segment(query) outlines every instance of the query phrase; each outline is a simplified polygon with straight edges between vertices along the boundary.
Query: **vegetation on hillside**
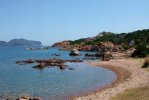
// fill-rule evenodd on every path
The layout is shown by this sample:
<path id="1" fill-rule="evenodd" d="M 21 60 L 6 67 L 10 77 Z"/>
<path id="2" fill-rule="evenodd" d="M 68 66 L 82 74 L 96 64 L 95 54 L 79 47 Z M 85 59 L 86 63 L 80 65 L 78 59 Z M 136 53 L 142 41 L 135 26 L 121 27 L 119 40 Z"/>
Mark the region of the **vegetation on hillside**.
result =
<path id="1" fill-rule="evenodd" d="M 132 56 L 133 57 L 144 57 L 148 55 L 149 55 L 149 29 L 143 29 L 145 30 L 140 30 L 128 33 L 124 33 L 116 34 L 108 32 L 108 34 L 105 33 L 107 32 L 103 32 L 98 35 L 98 36 L 91 38 L 82 39 L 76 40 L 71 42 L 71 44 L 77 44 L 84 43 L 86 45 L 95 45 L 100 42 L 105 42 L 109 41 L 114 43 L 116 45 L 120 45 L 126 50 L 133 47 L 133 48 L 137 49 L 136 50 Z"/>

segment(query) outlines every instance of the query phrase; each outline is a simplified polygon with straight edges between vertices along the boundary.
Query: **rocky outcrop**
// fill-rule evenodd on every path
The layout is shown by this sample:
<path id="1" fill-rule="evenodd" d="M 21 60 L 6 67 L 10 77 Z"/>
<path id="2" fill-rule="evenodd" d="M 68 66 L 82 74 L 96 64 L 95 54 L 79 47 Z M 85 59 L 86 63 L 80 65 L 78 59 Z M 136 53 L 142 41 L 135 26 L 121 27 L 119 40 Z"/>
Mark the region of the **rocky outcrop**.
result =
<path id="1" fill-rule="evenodd" d="M 112 59 L 113 58 L 111 53 L 100 53 L 92 54 L 86 53 L 85 56 L 86 57 L 82 59 L 87 60 L 93 60 L 97 59 L 102 58 L 103 61 L 108 61 Z"/>
<path id="2" fill-rule="evenodd" d="M 79 51 L 76 49 L 75 49 L 71 50 L 72 51 L 68 54 L 71 56 L 78 56 L 79 55 Z"/>
<path id="3" fill-rule="evenodd" d="M 83 47 L 79 48 L 79 50 L 84 51 L 91 51 L 92 47 L 91 45 L 84 45 L 86 46 L 81 46 Z"/>
<path id="4" fill-rule="evenodd" d="M 58 42 L 52 45 L 52 47 L 63 47 L 71 44 L 69 43 L 72 41 L 61 41 L 63 42 Z"/>
<path id="5" fill-rule="evenodd" d="M 115 45 L 111 42 L 107 41 L 108 42 L 101 42 L 97 45 L 102 48 L 102 47 L 113 48 L 114 46 Z"/>
<path id="6" fill-rule="evenodd" d="M 135 47 L 144 46 L 146 46 L 147 47 L 140 51 L 144 51 L 145 54 L 140 53 L 142 52 L 136 53 L 136 55 L 145 56 L 149 54 L 148 50 L 146 49 L 149 49 L 149 40 L 148 42 L 149 36 L 149 29 L 143 29 L 145 30 L 140 30 L 132 32 L 127 33 L 123 33 L 117 34 L 110 32 L 102 32 L 97 35 L 98 36 L 93 37 L 83 38 L 75 40 L 70 42 L 70 44 L 64 43 L 66 42 L 59 43 L 57 44 L 61 44 L 62 47 L 61 50 L 71 50 L 71 48 L 75 48 L 79 50 L 80 51 L 98 51 L 102 50 L 107 51 L 121 53 L 129 49 L 129 48 L 133 48 L 140 49 Z M 68 45 L 63 45 L 66 44 Z"/>
<path id="7" fill-rule="evenodd" d="M 98 45 L 98 51 L 101 52 L 106 52 L 104 53 L 109 52 L 111 53 L 116 52 L 122 52 L 124 50 L 121 45 L 116 45 L 111 42 L 107 41 L 108 42 L 100 42 L 96 45 Z"/>
<path id="8" fill-rule="evenodd" d="M 108 32 L 102 31 L 104 32 L 100 32 L 96 37 L 101 37 L 106 35 L 110 35 L 114 33 Z"/>
<path id="9" fill-rule="evenodd" d="M 132 55 L 136 50 L 135 48 L 130 48 L 124 52 L 128 57 Z"/>
<path id="10" fill-rule="evenodd" d="M 21 97 L 15 100 L 43 100 L 37 97 L 30 97 L 25 96 Z M 8 98 L 8 100 L 9 100 L 9 99 Z"/>
<path id="11" fill-rule="evenodd" d="M 73 48 L 74 48 L 80 51 L 100 51 L 102 49 L 108 50 L 109 52 L 109 50 L 113 52 L 119 52 L 121 50 L 122 46 L 120 49 L 120 46 L 119 45 L 115 45 L 111 42 L 107 41 L 108 42 L 99 42 L 98 44 L 94 45 L 87 45 L 83 43 L 78 44 L 70 45 L 70 43 L 64 42 L 62 42 L 54 44 L 54 46 L 61 46 L 60 50 L 67 50 L 71 51 L 72 49 Z"/>
<path id="12" fill-rule="evenodd" d="M 33 60 L 31 59 L 23 61 L 18 61 L 15 63 L 21 65 L 28 64 L 37 63 L 37 65 L 35 66 L 33 66 L 33 68 L 37 68 L 42 69 L 48 67 L 56 66 L 60 68 L 60 69 L 64 69 L 69 66 L 65 65 L 66 62 L 76 62 L 74 63 L 80 62 L 84 62 L 81 60 L 65 60 L 54 58 L 53 59 L 49 59 L 45 60 L 47 59 L 39 60 Z"/>
<path id="13" fill-rule="evenodd" d="M 98 53 L 94 54 L 92 54 L 86 53 L 85 56 L 88 57 L 101 57 L 102 55 Z"/>

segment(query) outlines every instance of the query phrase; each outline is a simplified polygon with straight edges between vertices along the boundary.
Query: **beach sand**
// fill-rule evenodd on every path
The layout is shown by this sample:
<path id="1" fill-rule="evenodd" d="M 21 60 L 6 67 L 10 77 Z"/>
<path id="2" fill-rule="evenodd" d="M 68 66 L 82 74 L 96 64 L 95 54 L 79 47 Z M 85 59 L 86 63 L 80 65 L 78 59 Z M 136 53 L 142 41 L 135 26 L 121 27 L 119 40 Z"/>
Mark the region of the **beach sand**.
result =
<path id="1" fill-rule="evenodd" d="M 145 86 L 149 83 L 149 73 L 143 69 L 141 67 L 143 63 L 143 59 L 134 59 L 130 58 L 128 59 L 119 59 L 107 61 L 97 62 L 93 62 L 87 63 L 95 66 L 101 66 L 105 68 L 109 69 L 113 71 L 117 74 L 117 80 L 114 82 L 109 86 L 104 87 L 103 89 L 99 89 L 98 91 L 93 92 L 95 93 L 88 94 L 81 97 L 77 97 L 73 99 L 76 100 L 111 100 L 109 99 L 117 94 L 122 93 L 127 90 L 131 88 L 133 88 Z"/>

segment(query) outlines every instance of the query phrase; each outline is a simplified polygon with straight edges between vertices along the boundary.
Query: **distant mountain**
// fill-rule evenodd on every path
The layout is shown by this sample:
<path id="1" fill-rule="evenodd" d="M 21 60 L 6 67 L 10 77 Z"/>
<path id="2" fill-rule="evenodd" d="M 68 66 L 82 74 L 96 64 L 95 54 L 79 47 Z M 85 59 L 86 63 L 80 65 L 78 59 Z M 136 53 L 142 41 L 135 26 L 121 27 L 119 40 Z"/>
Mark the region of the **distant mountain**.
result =
<path id="1" fill-rule="evenodd" d="M 0 41 L 0 46 L 6 46 L 7 44 L 8 43 L 4 41 Z"/>
<path id="2" fill-rule="evenodd" d="M 29 40 L 23 39 L 14 39 L 7 42 L 3 41 L 0 41 L 0 46 L 42 46 L 42 43 L 38 41 Z"/>

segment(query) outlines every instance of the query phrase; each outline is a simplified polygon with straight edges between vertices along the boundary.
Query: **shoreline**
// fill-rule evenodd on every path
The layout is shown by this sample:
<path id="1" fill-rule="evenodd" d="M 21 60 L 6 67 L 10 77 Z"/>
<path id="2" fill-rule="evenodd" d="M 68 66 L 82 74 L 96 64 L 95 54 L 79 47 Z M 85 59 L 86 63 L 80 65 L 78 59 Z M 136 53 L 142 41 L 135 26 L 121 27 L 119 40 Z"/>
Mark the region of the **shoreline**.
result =
<path id="1" fill-rule="evenodd" d="M 148 82 L 149 84 L 149 73 L 145 71 L 145 70 L 141 68 L 141 66 L 143 63 L 143 59 L 134 59 L 130 58 L 128 59 L 124 58 L 126 59 L 119 59 L 107 61 L 97 62 L 90 62 L 86 64 L 90 64 L 94 66 L 101 67 L 111 70 L 117 74 L 117 78 L 114 82 L 109 85 L 102 88 L 98 89 L 93 92 L 92 93 L 81 96 L 76 97 L 72 100 L 111 100 L 109 99 L 117 94 L 122 93 L 127 90 L 131 88 L 141 87 L 147 85 Z"/>
<path id="2" fill-rule="evenodd" d="M 127 90 L 132 88 L 136 88 L 146 86 L 149 82 L 149 72 L 148 72 L 142 68 L 141 67 L 144 61 L 144 59 L 138 59 L 128 58 L 124 58 L 122 59 L 118 59 L 107 61 L 103 61 L 97 62 L 99 61 L 91 62 L 86 62 L 86 64 L 89 64 L 93 66 L 91 67 L 101 67 L 106 69 L 109 70 L 113 71 L 116 75 L 117 76 L 115 80 L 114 80 L 109 84 L 105 85 L 105 86 L 94 89 L 90 91 L 86 91 L 76 96 L 73 96 L 67 99 L 68 100 L 111 100 L 111 97 L 113 97 L 118 94 L 121 93 L 125 92 Z"/>
<path id="3" fill-rule="evenodd" d="M 99 63 L 99 62 L 95 61 L 97 62 L 84 62 L 87 64 L 91 65 L 93 67 L 101 67 L 114 72 L 116 75 L 116 80 L 115 80 L 109 84 L 106 85 L 102 87 L 100 87 L 97 89 L 95 89 L 91 91 L 85 92 L 87 93 L 83 93 L 79 96 L 76 96 L 76 97 L 69 99 L 72 100 L 79 100 L 77 99 L 81 100 L 85 100 L 84 99 L 80 99 L 80 97 L 88 97 L 90 95 L 97 93 L 99 93 L 106 89 L 111 88 L 119 84 L 120 83 L 121 83 L 127 79 L 129 77 L 130 73 L 126 70 L 122 68 L 113 66 L 114 65 L 105 64 L 101 63 L 104 61 L 100 61 L 100 63 L 100 64 L 96 64 L 98 63 Z"/>
<path id="4" fill-rule="evenodd" d="M 113 71 L 116 75 L 116 79 L 114 80 L 110 83 L 102 87 L 98 87 L 98 88 L 92 90 L 92 89 L 88 91 L 84 92 L 83 91 L 80 95 L 74 96 L 71 97 L 71 96 L 66 100 L 75 100 L 77 96 L 79 99 L 79 97 L 84 96 L 89 96 L 90 94 L 94 94 L 98 92 L 101 92 L 106 89 L 109 88 L 113 87 L 122 82 L 127 78 L 129 74 L 128 73 L 125 69 L 119 68 L 117 68 L 111 65 L 103 64 L 98 65 L 100 64 L 95 65 L 97 64 L 93 64 L 97 62 L 85 62 L 85 64 L 88 64 L 92 66 L 90 67 L 101 67 L 108 70 Z"/>

